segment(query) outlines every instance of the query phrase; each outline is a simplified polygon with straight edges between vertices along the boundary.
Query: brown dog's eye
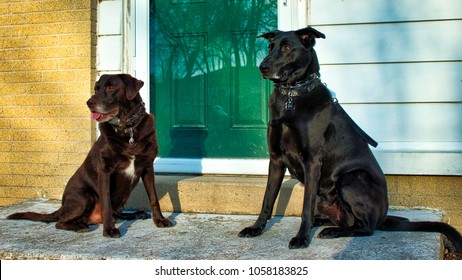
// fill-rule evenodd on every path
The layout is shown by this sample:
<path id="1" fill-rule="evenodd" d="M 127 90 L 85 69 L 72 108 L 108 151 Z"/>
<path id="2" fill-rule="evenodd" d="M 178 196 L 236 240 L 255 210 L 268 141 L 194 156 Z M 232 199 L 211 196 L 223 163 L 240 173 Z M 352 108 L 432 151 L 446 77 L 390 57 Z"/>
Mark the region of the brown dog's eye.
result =
<path id="1" fill-rule="evenodd" d="M 106 89 L 106 91 L 113 91 L 114 89 L 114 87 L 112 86 L 107 86 Z"/>

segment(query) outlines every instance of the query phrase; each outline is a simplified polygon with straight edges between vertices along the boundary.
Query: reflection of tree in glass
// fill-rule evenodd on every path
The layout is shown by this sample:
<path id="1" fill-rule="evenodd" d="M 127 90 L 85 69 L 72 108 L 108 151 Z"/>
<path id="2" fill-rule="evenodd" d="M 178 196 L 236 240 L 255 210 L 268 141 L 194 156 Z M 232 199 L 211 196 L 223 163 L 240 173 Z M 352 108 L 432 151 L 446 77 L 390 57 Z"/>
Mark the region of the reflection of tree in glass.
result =
<path id="1" fill-rule="evenodd" d="M 256 67 L 266 54 L 266 42 L 257 39 L 256 35 L 276 28 L 276 6 L 275 1 L 265 0 L 235 0 L 195 1 L 163 1 L 156 1 L 155 5 L 151 5 L 151 33 L 155 33 L 155 36 L 151 36 L 151 48 L 157 48 L 157 52 L 155 64 L 156 72 L 156 83 L 165 80 L 171 73 L 175 79 L 190 77 L 230 67 L 252 66 Z"/>

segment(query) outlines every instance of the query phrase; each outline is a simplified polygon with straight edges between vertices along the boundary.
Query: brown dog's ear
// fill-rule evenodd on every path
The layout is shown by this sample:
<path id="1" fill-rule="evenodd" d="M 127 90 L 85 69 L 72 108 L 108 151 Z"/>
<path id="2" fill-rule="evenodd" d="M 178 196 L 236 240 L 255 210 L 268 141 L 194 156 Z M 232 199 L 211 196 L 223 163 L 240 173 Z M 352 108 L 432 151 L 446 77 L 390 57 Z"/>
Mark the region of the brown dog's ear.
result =
<path id="1" fill-rule="evenodd" d="M 326 37 L 324 34 L 315 29 L 311 27 L 307 27 L 296 31 L 295 32 L 300 38 L 305 47 L 313 47 L 315 44 L 315 38 L 321 38 L 325 39 Z"/>
<path id="2" fill-rule="evenodd" d="M 143 86 L 144 82 L 135 78 L 128 74 L 121 74 L 123 80 L 126 88 L 126 97 L 128 100 L 132 100 L 138 95 L 139 91 Z"/>
<path id="3" fill-rule="evenodd" d="M 257 38 L 264 38 L 271 42 L 277 34 L 281 32 L 282 31 L 276 30 L 257 36 Z"/>

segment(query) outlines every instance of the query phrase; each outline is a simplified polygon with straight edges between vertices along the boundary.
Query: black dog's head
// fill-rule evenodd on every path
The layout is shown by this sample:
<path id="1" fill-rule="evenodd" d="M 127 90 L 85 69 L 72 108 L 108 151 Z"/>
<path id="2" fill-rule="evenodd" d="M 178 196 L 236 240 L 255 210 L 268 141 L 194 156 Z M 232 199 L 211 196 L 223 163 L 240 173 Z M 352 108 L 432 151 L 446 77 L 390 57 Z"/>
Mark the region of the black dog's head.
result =
<path id="1" fill-rule="evenodd" d="M 263 78 L 272 80 L 277 83 L 292 84 L 305 78 L 314 73 L 319 74 L 319 64 L 317 60 L 316 54 L 313 48 L 314 47 L 316 38 L 325 38 L 324 34 L 311 27 L 309 27 L 294 31 L 284 32 L 277 30 L 263 34 L 259 36 L 267 39 L 270 43 L 268 48 L 269 52 L 268 56 L 264 59 L 260 65 L 260 70 L 262 74 Z"/>
<path id="2" fill-rule="evenodd" d="M 139 91 L 144 84 L 144 82 L 133 77 L 127 74 L 116 74 L 114 75 L 102 75 L 98 81 L 94 85 L 95 94 L 87 101 L 87 105 L 92 113 L 92 119 L 98 122 L 106 122 L 119 115 L 120 111 L 124 108 L 130 108 L 129 102 L 139 97 Z"/>

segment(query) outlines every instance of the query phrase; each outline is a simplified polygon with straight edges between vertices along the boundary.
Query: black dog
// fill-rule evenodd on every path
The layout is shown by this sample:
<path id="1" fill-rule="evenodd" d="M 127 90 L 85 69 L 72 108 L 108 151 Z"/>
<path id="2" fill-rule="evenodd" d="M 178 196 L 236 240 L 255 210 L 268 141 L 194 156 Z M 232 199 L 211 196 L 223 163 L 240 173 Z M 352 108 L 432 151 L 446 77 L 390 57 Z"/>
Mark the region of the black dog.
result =
<path id="1" fill-rule="evenodd" d="M 157 140 L 154 125 L 154 116 L 147 113 L 139 92 L 144 83 L 126 74 L 117 75 L 103 75 L 95 85 L 95 94 L 86 102 L 92 113 L 92 118 L 99 123 L 101 135 L 95 143 L 83 163 L 69 180 L 63 195 L 61 208 L 52 214 L 42 214 L 31 212 L 17 213 L 10 215 L 8 219 L 24 219 L 48 222 L 56 222 L 56 228 L 80 232 L 88 230 L 88 224 L 103 222 L 103 235 L 107 237 L 120 237 L 120 233 L 114 223 L 115 218 L 131 219 L 136 218 L 148 218 L 149 215 L 137 212 L 132 215 L 117 213 L 127 201 L 131 192 L 137 184 L 140 178 L 142 179 L 150 201 L 154 222 L 157 227 L 169 227 L 173 224 L 162 215 L 156 193 L 154 177 L 153 163 L 158 151 Z"/>
<path id="2" fill-rule="evenodd" d="M 252 237 L 260 235 L 272 213 L 274 204 L 287 168 L 305 187 L 301 226 L 297 234 L 289 243 L 289 248 L 303 248 L 309 246 L 311 229 L 315 225 L 323 225 L 328 224 L 336 226 L 323 229 L 319 234 L 319 238 L 328 238 L 372 235 L 375 229 L 409 231 L 432 231 L 444 233 L 454 244 L 458 251 L 462 253 L 462 237 L 455 229 L 445 223 L 435 222 L 410 222 L 404 218 L 387 216 L 388 204 L 386 179 L 380 167 L 368 146 L 377 144 L 369 137 L 350 119 L 320 80 L 319 65 L 314 48 L 316 38 L 325 38 L 324 34 L 309 27 L 300 30 L 288 32 L 275 31 L 260 35 L 270 42 L 268 55 L 259 66 L 263 77 L 272 80 L 276 85 L 269 102 L 270 120 L 267 133 L 270 157 L 269 175 L 261 212 L 254 225 L 242 230 L 238 236 L 245 237 Z M 315 206 L 319 214 L 315 217 Z"/>

